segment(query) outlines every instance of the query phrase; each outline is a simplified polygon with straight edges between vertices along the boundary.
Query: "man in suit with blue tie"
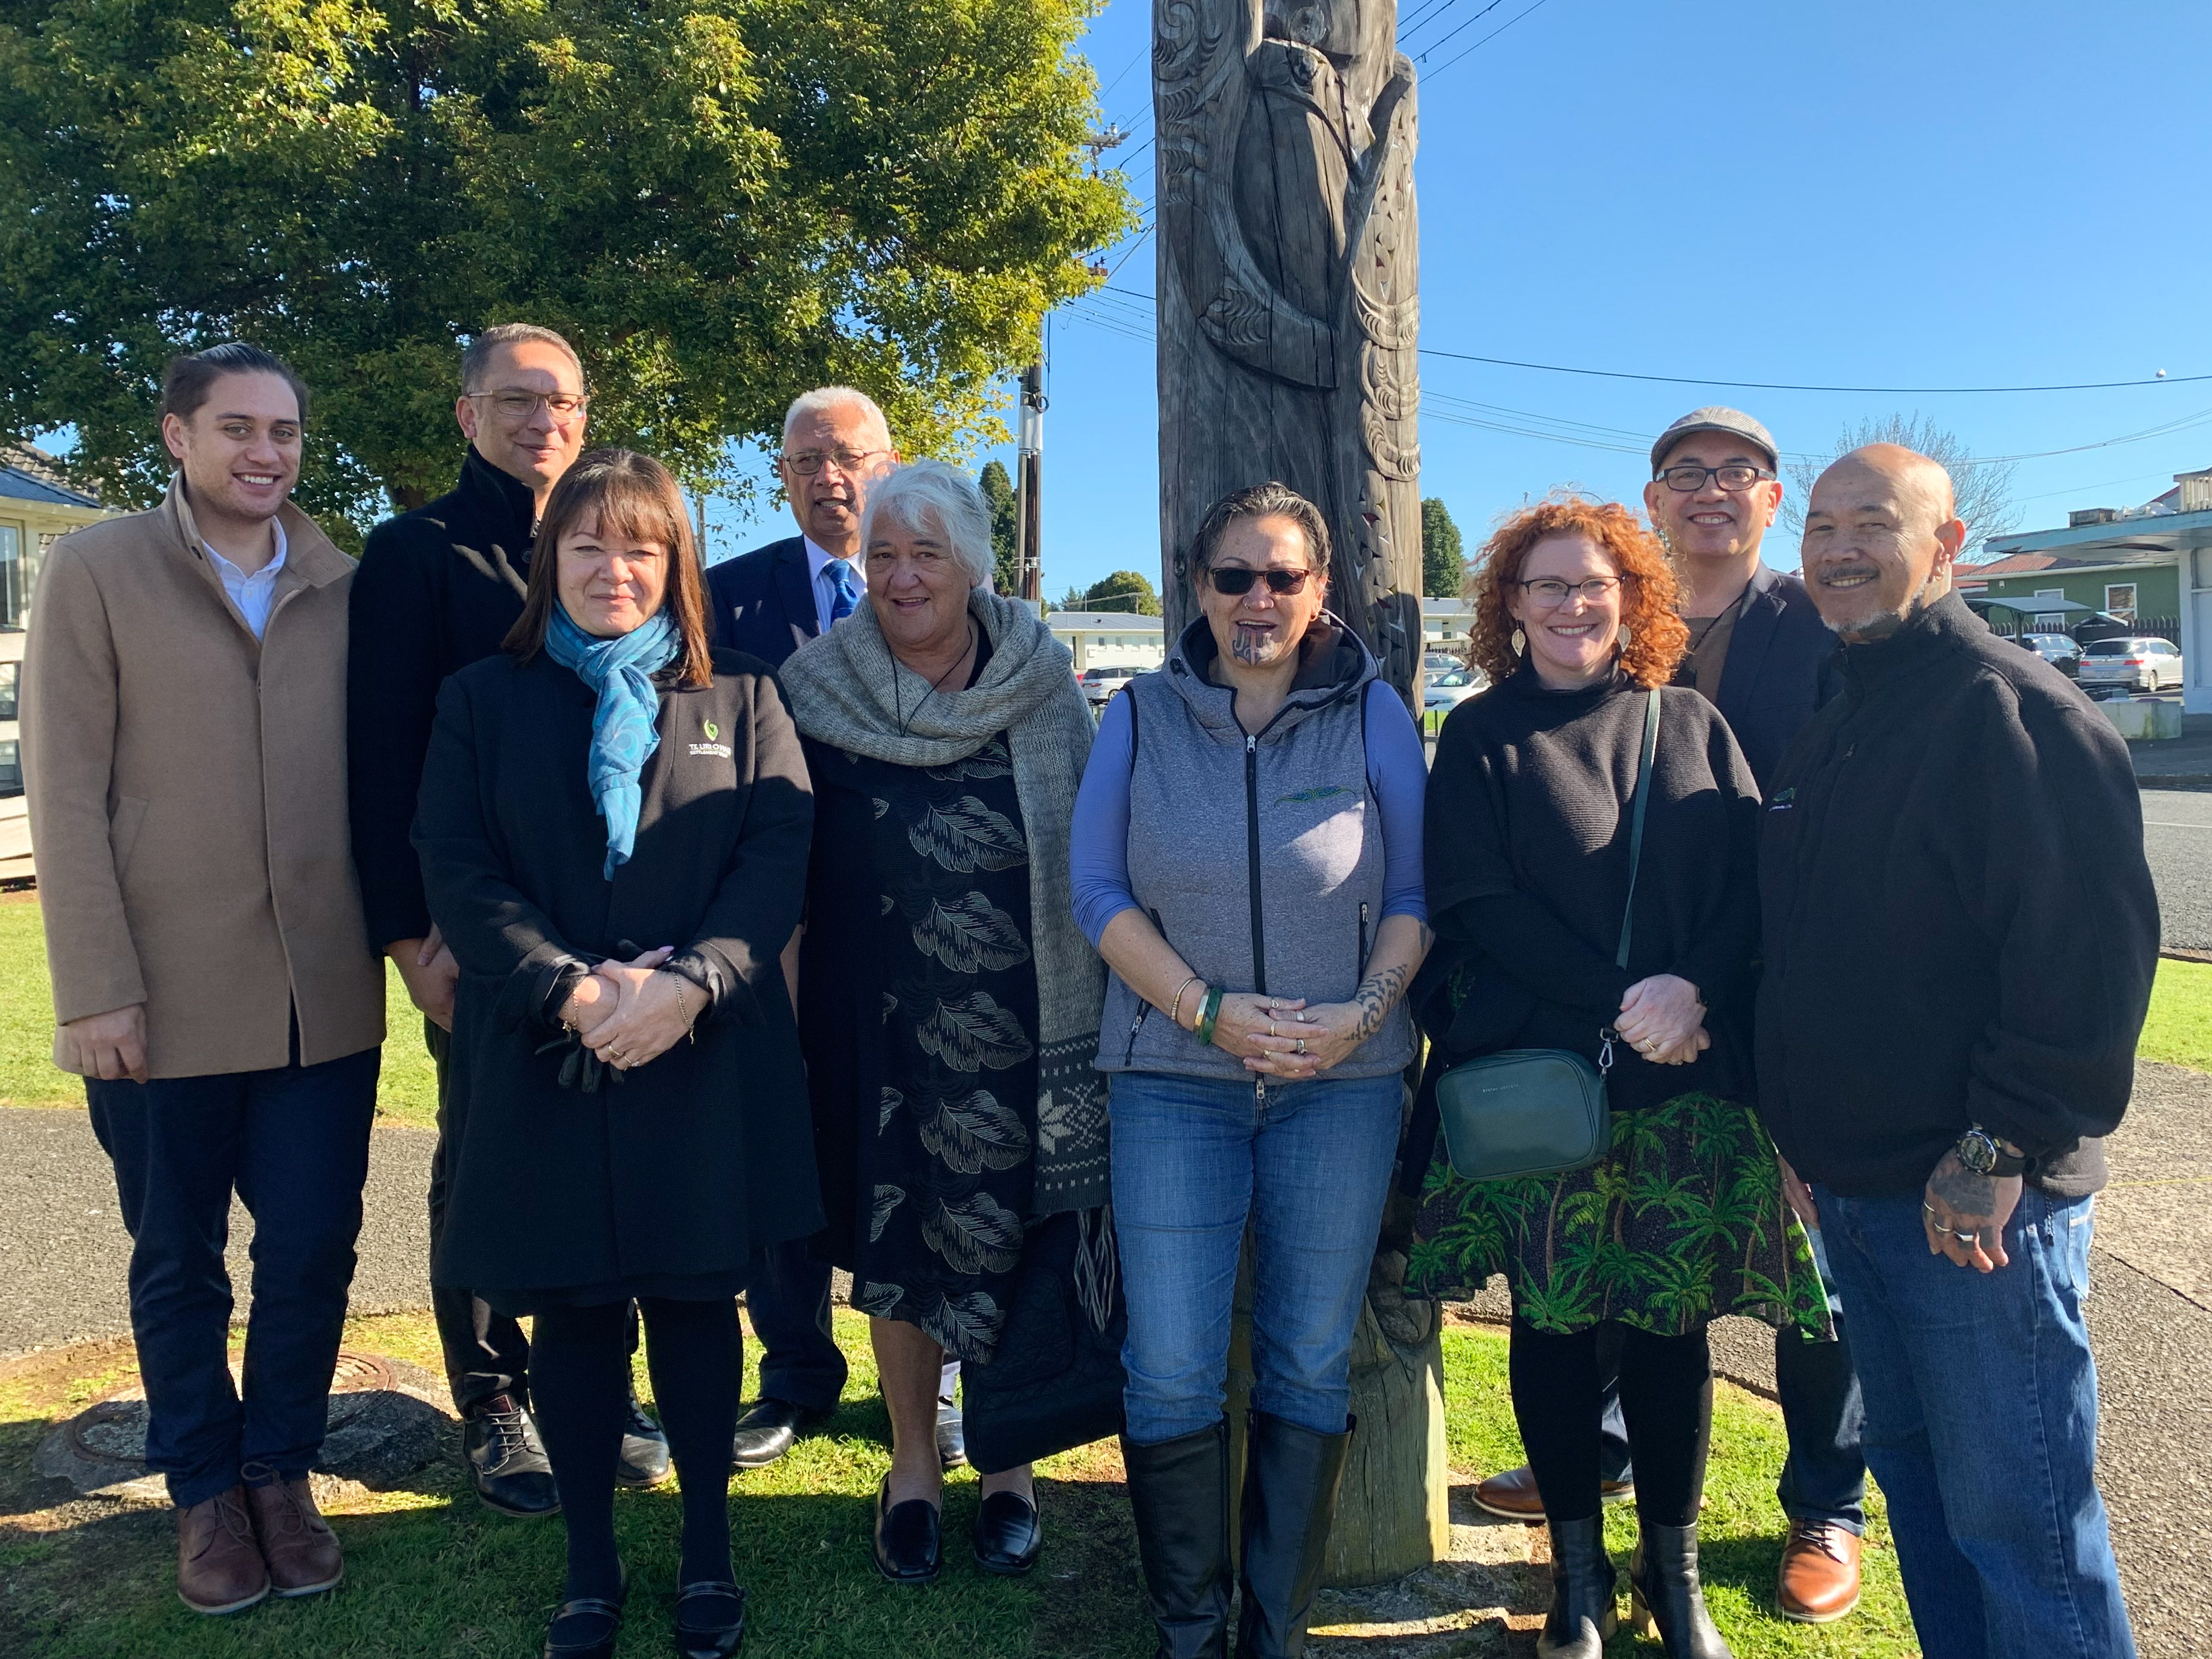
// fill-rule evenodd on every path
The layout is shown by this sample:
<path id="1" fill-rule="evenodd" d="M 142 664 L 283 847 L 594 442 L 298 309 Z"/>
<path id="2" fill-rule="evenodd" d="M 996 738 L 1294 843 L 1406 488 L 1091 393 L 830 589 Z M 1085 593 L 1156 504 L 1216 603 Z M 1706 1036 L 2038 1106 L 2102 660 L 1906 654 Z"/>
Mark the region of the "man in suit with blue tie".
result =
<path id="1" fill-rule="evenodd" d="M 778 474 L 801 532 L 714 566 L 706 573 L 717 644 L 749 653 L 778 666 L 800 645 L 852 613 L 866 592 L 860 538 L 867 486 L 900 459 L 881 409 L 862 392 L 831 386 L 804 392 L 787 410 Z M 732 1451 L 738 1468 L 762 1468 L 785 1455 L 802 1431 L 818 1425 L 834 1411 L 846 1376 L 846 1364 L 830 1335 L 830 1269 L 801 1240 L 771 1247 L 745 1294 L 751 1323 L 763 1346 L 760 1396 L 739 1419 Z M 948 1462 L 961 1460 L 959 1418 L 950 1407 L 951 1366 L 939 1405 L 939 1442 Z"/>

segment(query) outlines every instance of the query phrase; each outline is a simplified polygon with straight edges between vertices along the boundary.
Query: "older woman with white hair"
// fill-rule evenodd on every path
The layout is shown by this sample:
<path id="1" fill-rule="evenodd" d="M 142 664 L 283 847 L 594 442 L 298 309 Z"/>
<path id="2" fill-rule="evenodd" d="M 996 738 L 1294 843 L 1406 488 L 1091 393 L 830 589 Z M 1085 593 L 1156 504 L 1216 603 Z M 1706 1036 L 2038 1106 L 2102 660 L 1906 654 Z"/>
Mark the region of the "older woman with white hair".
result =
<path id="1" fill-rule="evenodd" d="M 955 467 L 925 460 L 890 473 L 870 489 L 862 528 L 866 596 L 852 615 L 788 658 L 781 674 L 816 785 L 817 811 L 799 976 L 799 1006 L 832 1261 L 854 1273 L 854 1304 L 866 1313 L 893 1434 L 893 1463 L 878 1493 L 873 1551 L 878 1568 L 896 1583 L 927 1583 L 939 1571 L 943 1472 L 935 1442 L 937 1384 L 946 1356 L 988 1370 L 1006 1337 L 1017 1270 L 1044 1216 L 1078 1213 L 1086 1249 L 1111 1250 L 1099 1218 L 1109 1198 L 1104 1115 L 1092 1062 L 1103 969 L 1074 925 L 1068 880 L 1069 825 L 1093 730 L 1066 650 L 1028 606 L 991 592 L 990 515 L 975 483 Z M 983 1476 L 974 1553 L 982 1571 L 1018 1575 L 1034 1565 L 1042 1539 L 1028 1464 L 995 1471 L 977 1449 L 973 1370 L 969 1449 Z"/>

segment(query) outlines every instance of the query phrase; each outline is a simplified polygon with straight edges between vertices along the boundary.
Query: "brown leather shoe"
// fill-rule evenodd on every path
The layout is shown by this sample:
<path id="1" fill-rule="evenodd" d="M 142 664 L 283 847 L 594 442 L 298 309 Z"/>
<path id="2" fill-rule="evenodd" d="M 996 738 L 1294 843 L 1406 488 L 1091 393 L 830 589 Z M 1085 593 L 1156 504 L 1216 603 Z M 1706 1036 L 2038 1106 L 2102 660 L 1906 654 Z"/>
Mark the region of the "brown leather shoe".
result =
<path id="1" fill-rule="evenodd" d="M 305 1477 L 290 1480 L 277 1480 L 246 1489 L 255 1528 L 275 1592 L 284 1598 L 303 1596 L 334 1588 L 344 1577 L 340 1544 L 318 1510 Z"/>
<path id="2" fill-rule="evenodd" d="M 185 1604 L 199 1613 L 224 1614 L 248 1608 L 266 1598 L 271 1588 L 269 1571 L 255 1540 L 242 1486 L 179 1511 L 179 1593 Z"/>
<path id="3" fill-rule="evenodd" d="M 1855 1609 L 1861 1595 L 1861 1540 L 1843 1525 L 1792 1519 L 1778 1577 L 1777 1596 L 1778 1610 L 1785 1619 L 1813 1625 L 1841 1620 Z"/>
<path id="4" fill-rule="evenodd" d="M 1479 1481 L 1473 1491 L 1477 1505 L 1494 1516 L 1533 1525 L 1544 1523 L 1546 1516 L 1542 1500 L 1531 1470 L 1525 1464 Z M 1608 1504 L 1631 1501 L 1634 1495 L 1633 1481 L 1601 1481 L 1601 1500 Z"/>

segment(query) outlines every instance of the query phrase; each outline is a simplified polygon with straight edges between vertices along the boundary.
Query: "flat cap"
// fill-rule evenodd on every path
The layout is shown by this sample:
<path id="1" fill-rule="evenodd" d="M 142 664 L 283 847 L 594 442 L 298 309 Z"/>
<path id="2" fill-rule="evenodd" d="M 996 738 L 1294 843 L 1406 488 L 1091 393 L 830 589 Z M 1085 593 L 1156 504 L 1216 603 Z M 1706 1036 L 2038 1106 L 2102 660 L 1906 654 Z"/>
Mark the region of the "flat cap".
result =
<path id="1" fill-rule="evenodd" d="M 1651 465 L 1656 475 L 1666 453 L 1680 440 L 1693 434 L 1712 432 L 1746 438 L 1766 453 L 1770 468 L 1778 468 L 1778 449 L 1767 428 L 1754 417 L 1730 407 L 1717 405 L 1699 408 L 1674 421 L 1657 439 L 1651 452 Z"/>

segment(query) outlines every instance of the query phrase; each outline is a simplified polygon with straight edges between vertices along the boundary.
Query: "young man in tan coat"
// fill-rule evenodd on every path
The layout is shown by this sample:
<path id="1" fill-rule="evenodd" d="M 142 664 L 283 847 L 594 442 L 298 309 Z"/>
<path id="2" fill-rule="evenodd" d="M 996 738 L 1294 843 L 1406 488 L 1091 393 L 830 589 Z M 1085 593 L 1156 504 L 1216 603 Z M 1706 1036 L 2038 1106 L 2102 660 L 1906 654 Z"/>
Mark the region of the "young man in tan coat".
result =
<path id="1" fill-rule="evenodd" d="M 195 1610 L 214 1613 L 331 1588 L 343 1577 L 339 1547 L 308 1494 L 353 1272 L 383 1027 L 383 975 L 367 939 L 347 834 L 345 750 L 346 605 L 354 567 L 288 499 L 299 471 L 306 389 L 276 357 L 233 343 L 173 361 L 164 379 L 161 434 L 179 467 L 161 507 L 77 531 L 53 547 L 34 597 L 24 688 L 23 746 L 57 1017 L 56 1064 L 85 1077 L 94 1130 L 113 1163 L 131 1251 L 131 1319 L 149 1407 L 146 1455 L 179 1509 L 179 1595 Z M 253 1294 L 241 1402 L 227 1364 L 232 1297 L 223 1246 L 233 1191 L 255 1218 Z"/>

